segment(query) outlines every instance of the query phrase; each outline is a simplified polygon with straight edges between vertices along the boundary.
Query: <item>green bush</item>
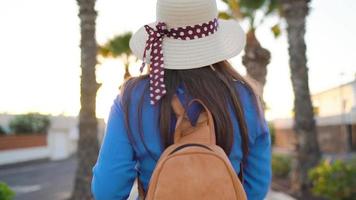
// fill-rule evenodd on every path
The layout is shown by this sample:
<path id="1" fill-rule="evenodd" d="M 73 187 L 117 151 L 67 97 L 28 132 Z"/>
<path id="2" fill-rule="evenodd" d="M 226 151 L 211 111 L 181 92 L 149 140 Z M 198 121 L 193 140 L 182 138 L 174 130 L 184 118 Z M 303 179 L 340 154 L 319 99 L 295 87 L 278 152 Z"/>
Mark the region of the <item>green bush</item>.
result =
<path id="1" fill-rule="evenodd" d="M 275 128 L 273 122 L 268 122 L 268 125 L 271 137 L 271 142 L 273 146 L 275 143 Z"/>
<path id="2" fill-rule="evenodd" d="M 317 166 L 309 171 L 309 177 L 311 181 L 313 186 L 311 191 L 316 195 L 322 197 L 332 200 L 356 200 L 356 160 L 354 159 L 348 162 L 344 161 L 337 160 L 333 162 L 325 161 L 322 162 Z"/>
<path id="3" fill-rule="evenodd" d="M 292 158 L 289 156 L 285 155 L 273 154 L 272 157 L 272 172 L 274 177 L 283 178 L 287 178 L 291 170 L 291 164 Z"/>
<path id="4" fill-rule="evenodd" d="M 6 132 L 4 128 L 0 125 L 0 135 L 6 135 Z"/>
<path id="5" fill-rule="evenodd" d="M 0 200 L 11 200 L 13 199 L 15 195 L 14 191 L 11 190 L 8 185 L 2 182 L 0 182 Z"/>
<path id="6" fill-rule="evenodd" d="M 50 123 L 49 117 L 45 115 L 43 115 L 36 113 L 27 113 L 29 114 L 19 115 L 17 116 L 10 121 L 9 126 L 10 130 L 15 133 L 20 134 L 41 133 L 47 133 Z"/>

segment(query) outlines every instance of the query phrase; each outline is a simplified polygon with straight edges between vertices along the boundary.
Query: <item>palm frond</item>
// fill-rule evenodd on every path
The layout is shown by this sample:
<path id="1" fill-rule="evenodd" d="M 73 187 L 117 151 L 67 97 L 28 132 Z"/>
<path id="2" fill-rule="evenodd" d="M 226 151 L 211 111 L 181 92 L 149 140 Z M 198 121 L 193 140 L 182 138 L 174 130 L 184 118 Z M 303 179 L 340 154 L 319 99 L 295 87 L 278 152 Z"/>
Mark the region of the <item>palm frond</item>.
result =
<path id="1" fill-rule="evenodd" d="M 262 8 L 265 4 L 267 0 L 239 0 L 241 8 L 243 8 L 251 10 L 257 10 Z"/>
<path id="2" fill-rule="evenodd" d="M 227 20 L 233 18 L 229 13 L 225 12 L 219 12 L 218 16 L 220 19 L 224 19 Z"/>
<path id="3" fill-rule="evenodd" d="M 132 54 L 131 50 L 129 46 L 129 42 L 132 36 L 132 32 L 128 32 L 121 35 L 116 36 L 108 41 L 107 43 L 102 46 L 99 46 L 99 51 L 98 53 L 104 57 L 118 57 L 124 55 L 124 54 L 128 56 Z"/>

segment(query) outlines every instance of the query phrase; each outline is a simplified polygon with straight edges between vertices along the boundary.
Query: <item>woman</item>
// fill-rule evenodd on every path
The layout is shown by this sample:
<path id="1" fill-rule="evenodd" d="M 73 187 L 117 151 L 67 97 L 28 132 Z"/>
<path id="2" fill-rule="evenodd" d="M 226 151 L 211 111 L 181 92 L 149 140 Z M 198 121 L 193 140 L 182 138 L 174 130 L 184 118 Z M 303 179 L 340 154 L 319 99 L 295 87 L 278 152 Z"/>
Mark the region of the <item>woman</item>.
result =
<path id="1" fill-rule="evenodd" d="M 250 86 L 233 68 L 226 60 L 239 54 L 245 45 L 245 35 L 237 21 L 217 19 L 218 12 L 215 0 L 157 0 L 157 22 L 144 26 L 134 34 L 130 42 L 130 46 L 134 54 L 143 60 L 143 68 L 147 62 L 149 69 L 149 74 L 128 80 L 124 85 L 122 91 L 113 102 L 109 116 L 104 138 L 97 162 L 93 169 L 92 190 L 95 200 L 106 200 L 127 199 L 137 177 L 142 184 L 143 190 L 147 190 L 152 173 L 162 152 L 173 143 L 173 136 L 176 119 L 171 107 L 172 98 L 176 95 L 182 104 L 186 105 L 191 99 L 196 98 L 203 102 L 213 115 L 216 135 L 216 142 L 224 151 L 228 157 L 236 174 L 240 172 L 240 163 L 243 168 L 244 176 L 243 186 L 249 200 L 260 200 L 264 199 L 269 188 L 271 177 L 271 148 L 269 131 L 261 107 L 259 99 Z M 187 111 L 190 120 L 195 123 L 202 109 L 200 105 L 193 104 Z"/>

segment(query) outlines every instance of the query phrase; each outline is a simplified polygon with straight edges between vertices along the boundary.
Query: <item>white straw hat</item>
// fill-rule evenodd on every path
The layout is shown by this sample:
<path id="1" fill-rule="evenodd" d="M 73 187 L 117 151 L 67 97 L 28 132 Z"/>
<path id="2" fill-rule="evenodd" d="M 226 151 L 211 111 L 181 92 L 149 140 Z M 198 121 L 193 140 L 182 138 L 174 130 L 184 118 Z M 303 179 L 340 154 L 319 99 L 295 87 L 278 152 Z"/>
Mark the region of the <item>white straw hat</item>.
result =
<path id="1" fill-rule="evenodd" d="M 234 20 L 228 20 L 218 19 L 219 26 L 216 32 L 205 37 L 189 40 L 181 40 L 173 38 L 165 37 L 162 42 L 162 47 L 164 56 L 164 68 L 171 69 L 176 69 L 180 70 L 197 68 L 207 66 L 233 57 L 239 54 L 245 45 L 245 34 L 238 22 Z M 206 23 L 218 17 L 218 13 L 216 0 L 157 0 L 156 14 L 157 22 L 147 24 L 151 27 L 155 27 L 158 22 L 164 22 L 168 29 L 190 26 Z M 143 59 L 143 57 L 148 37 L 145 27 L 141 27 L 132 37 L 130 41 L 130 47 L 134 55 L 140 59 Z"/>
<path id="2" fill-rule="evenodd" d="M 146 63 L 150 65 L 149 75 L 150 81 L 150 101 L 154 106 L 166 93 L 164 69 L 175 69 L 180 70 L 197 68 L 206 66 L 234 57 L 244 48 L 245 42 L 245 34 L 237 21 L 217 19 L 218 15 L 216 0 L 157 0 L 157 18 L 156 22 L 141 27 L 132 37 L 130 41 L 130 47 L 135 56 L 143 60 L 143 64 L 141 68 L 141 72 Z"/>

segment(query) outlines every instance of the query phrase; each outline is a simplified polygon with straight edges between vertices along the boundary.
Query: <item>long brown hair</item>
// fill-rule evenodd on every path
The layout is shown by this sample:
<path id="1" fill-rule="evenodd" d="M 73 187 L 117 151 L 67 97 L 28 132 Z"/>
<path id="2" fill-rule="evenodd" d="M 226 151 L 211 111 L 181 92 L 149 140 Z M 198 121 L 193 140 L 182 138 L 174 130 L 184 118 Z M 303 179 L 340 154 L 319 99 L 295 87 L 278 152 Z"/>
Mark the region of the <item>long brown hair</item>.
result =
<path id="1" fill-rule="evenodd" d="M 248 129 L 244 115 L 243 107 L 236 89 L 235 81 L 240 81 L 244 83 L 252 93 L 255 98 L 254 103 L 258 109 L 258 116 L 262 119 L 263 115 L 259 99 L 250 84 L 226 61 L 222 61 L 209 66 L 195 69 L 177 70 L 165 69 L 165 83 L 167 91 L 166 95 L 162 98 L 159 107 L 160 116 L 159 117 L 159 124 L 161 136 L 161 141 L 164 148 L 172 144 L 173 140 L 171 130 L 171 119 L 173 111 L 171 107 L 172 98 L 178 88 L 179 84 L 183 84 L 187 94 L 194 98 L 200 99 L 212 113 L 215 127 L 217 144 L 224 149 L 225 153 L 229 155 L 232 148 L 234 137 L 233 123 L 232 123 L 229 112 L 229 103 L 232 103 L 232 108 L 238 121 L 242 141 L 241 141 L 243 156 L 245 159 L 248 152 Z M 123 86 L 122 93 L 122 103 L 125 119 L 125 124 L 127 131 L 128 137 L 133 145 L 135 145 L 132 129 L 130 126 L 130 117 L 138 119 L 138 128 L 140 137 L 145 148 L 149 154 L 153 159 L 157 160 L 148 148 L 144 140 L 142 125 L 142 111 L 144 100 L 144 95 L 141 95 L 139 104 L 137 108 L 136 116 L 130 116 L 129 112 L 130 108 L 130 97 L 132 92 L 139 82 L 143 80 L 148 79 L 148 75 L 142 75 L 142 76 L 129 79 Z M 148 92 L 148 83 L 145 87 L 144 92 Z"/>

